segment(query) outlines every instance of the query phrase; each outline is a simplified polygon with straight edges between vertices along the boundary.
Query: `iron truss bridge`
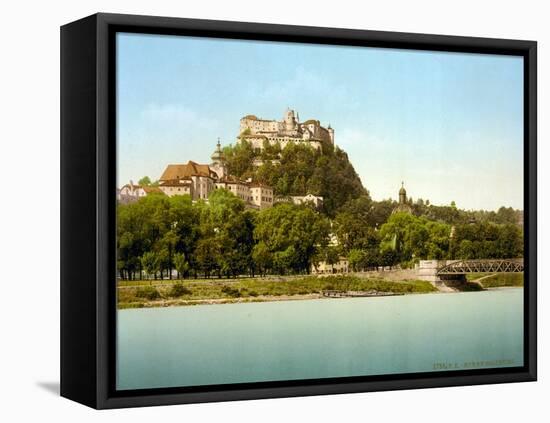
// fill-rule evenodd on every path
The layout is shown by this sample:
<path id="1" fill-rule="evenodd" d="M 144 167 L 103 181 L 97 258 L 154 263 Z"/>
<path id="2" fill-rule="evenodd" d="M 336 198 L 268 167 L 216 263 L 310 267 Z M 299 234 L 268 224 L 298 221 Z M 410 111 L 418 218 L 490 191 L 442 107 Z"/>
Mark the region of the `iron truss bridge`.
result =
<path id="1" fill-rule="evenodd" d="M 446 275 L 472 273 L 495 273 L 499 272 L 516 273 L 524 272 L 524 266 L 523 259 L 480 259 L 478 260 L 458 260 L 439 268 L 437 271 L 437 275 Z"/>

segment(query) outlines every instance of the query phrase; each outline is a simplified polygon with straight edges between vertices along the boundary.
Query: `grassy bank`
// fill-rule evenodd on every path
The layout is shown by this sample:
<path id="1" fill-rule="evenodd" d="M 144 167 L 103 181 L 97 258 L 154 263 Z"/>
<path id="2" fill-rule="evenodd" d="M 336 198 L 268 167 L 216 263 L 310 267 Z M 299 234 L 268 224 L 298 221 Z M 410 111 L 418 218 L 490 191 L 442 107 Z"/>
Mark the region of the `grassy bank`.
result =
<path id="1" fill-rule="evenodd" d="M 478 281 L 484 288 L 507 287 L 522 287 L 524 284 L 524 273 L 480 273 L 474 274 L 467 274 L 467 279 L 471 281 Z"/>
<path id="2" fill-rule="evenodd" d="M 394 293 L 424 293 L 437 291 L 429 282 L 412 280 L 396 282 L 377 278 L 366 278 L 349 275 L 338 276 L 320 277 L 310 276 L 274 279 L 262 278 L 237 279 L 233 280 L 199 280 L 165 281 L 152 282 L 148 281 L 119 282 L 118 293 L 118 308 L 129 308 L 180 305 L 191 305 L 209 303 L 217 303 L 259 301 L 269 301 L 285 299 L 312 298 L 320 298 L 322 290 L 353 291 L 372 291 Z"/>

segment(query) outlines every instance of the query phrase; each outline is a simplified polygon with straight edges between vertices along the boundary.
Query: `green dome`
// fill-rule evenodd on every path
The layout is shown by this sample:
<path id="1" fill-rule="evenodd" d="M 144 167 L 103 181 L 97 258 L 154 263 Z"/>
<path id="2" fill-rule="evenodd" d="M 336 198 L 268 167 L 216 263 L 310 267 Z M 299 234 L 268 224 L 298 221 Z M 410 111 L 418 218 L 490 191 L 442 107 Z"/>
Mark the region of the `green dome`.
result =
<path id="1" fill-rule="evenodd" d="M 399 195 L 406 195 L 406 191 L 403 185 L 403 181 L 402 183 L 402 186 L 399 191 Z"/>
<path id="2" fill-rule="evenodd" d="M 217 144 L 216 149 L 212 155 L 211 156 L 211 160 L 212 158 L 213 162 L 218 162 L 223 160 L 224 158 L 223 152 L 221 149 L 221 145 L 219 139 Z"/>

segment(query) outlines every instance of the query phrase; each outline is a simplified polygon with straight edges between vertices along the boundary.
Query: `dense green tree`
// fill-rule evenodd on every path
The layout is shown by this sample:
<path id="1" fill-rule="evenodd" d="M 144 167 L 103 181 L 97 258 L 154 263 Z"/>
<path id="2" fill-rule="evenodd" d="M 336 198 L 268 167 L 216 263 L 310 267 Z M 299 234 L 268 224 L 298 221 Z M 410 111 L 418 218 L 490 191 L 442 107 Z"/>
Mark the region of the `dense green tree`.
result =
<path id="1" fill-rule="evenodd" d="M 253 170 L 253 162 L 256 155 L 250 143 L 242 139 L 241 142 L 234 146 L 225 147 L 223 150 L 227 163 L 228 170 L 230 175 L 234 175 L 240 177 L 244 177 Z"/>
<path id="2" fill-rule="evenodd" d="M 327 245 L 330 226 L 328 220 L 318 213 L 307 207 L 283 203 L 261 211 L 256 218 L 256 225 L 254 231 L 254 237 L 257 242 L 264 244 L 273 256 L 274 267 L 280 268 L 282 264 L 287 265 L 295 272 L 309 272 L 313 257 L 318 253 L 319 249 Z"/>
<path id="3" fill-rule="evenodd" d="M 378 234 L 375 230 L 376 220 L 373 203 L 367 193 L 356 199 L 351 200 L 342 207 L 336 215 L 333 226 L 334 231 L 345 252 L 354 249 L 366 249 L 376 247 L 379 242 Z"/>
<path id="4" fill-rule="evenodd" d="M 203 238 L 198 241 L 195 253 L 195 257 L 198 270 L 203 273 L 204 277 L 207 278 L 211 276 L 212 272 L 217 272 L 220 267 L 220 252 L 218 243 L 214 237 L 210 237 L 206 238 Z"/>
<path id="5" fill-rule="evenodd" d="M 190 269 L 189 262 L 188 262 L 184 253 L 176 253 L 174 256 L 173 260 L 175 269 L 178 273 L 178 277 L 185 277 L 187 276 Z"/>
<path id="6" fill-rule="evenodd" d="M 372 216 L 371 221 L 374 228 L 379 229 L 388 219 L 392 213 L 396 206 L 396 202 L 389 199 L 376 202 L 377 201 L 373 201 L 372 206 Z"/>
<path id="7" fill-rule="evenodd" d="M 324 210 L 329 216 L 333 216 L 338 208 L 351 199 L 356 198 L 367 192 L 363 187 L 345 152 L 328 144 L 323 145 L 321 152 L 305 144 L 289 142 L 283 150 L 278 146 L 271 146 L 264 142 L 264 151 L 256 152 L 245 140 L 233 147 L 226 147 L 224 151 L 227 157 L 229 172 L 241 178 L 251 177 L 255 180 L 268 184 L 274 188 L 275 195 L 283 197 L 287 196 L 312 194 L 324 197 Z M 258 161 L 262 162 L 261 166 L 256 165 Z"/>
<path id="8" fill-rule="evenodd" d="M 160 269 L 158 257 L 154 252 L 145 252 L 140 258 L 142 269 L 147 277 L 155 276 Z"/>
<path id="9" fill-rule="evenodd" d="M 364 254 L 363 250 L 357 249 L 351 249 L 348 253 L 348 257 L 349 265 L 354 271 L 358 271 L 363 270 Z"/>
<path id="10" fill-rule="evenodd" d="M 273 268 L 273 255 L 267 246 L 264 242 L 260 242 L 254 246 L 252 254 L 253 263 L 255 264 L 258 271 L 261 275 L 265 276 L 269 270 Z"/>
<path id="11" fill-rule="evenodd" d="M 487 222 L 480 222 L 476 223 L 460 225 L 456 226 L 456 230 L 454 241 L 458 246 L 458 250 L 454 258 L 465 259 L 477 258 L 481 259 L 498 258 L 514 258 L 523 256 L 523 231 L 518 225 L 512 224 L 498 224 Z"/>
<path id="12" fill-rule="evenodd" d="M 151 181 L 149 177 L 150 176 L 143 176 L 138 182 L 139 185 L 144 186 L 149 186 L 151 185 Z"/>

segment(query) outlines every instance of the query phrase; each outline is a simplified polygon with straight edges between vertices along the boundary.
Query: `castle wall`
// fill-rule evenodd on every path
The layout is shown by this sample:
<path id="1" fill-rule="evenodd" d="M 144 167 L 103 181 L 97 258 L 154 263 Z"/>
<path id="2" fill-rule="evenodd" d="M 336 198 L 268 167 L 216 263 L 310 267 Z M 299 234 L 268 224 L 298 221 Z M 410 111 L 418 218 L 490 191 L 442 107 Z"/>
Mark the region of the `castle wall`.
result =
<path id="1" fill-rule="evenodd" d="M 255 115 L 250 115 L 243 117 L 240 121 L 240 134 L 247 130 L 251 134 L 246 136 L 246 140 L 251 143 L 253 148 L 262 150 L 265 136 L 272 145 L 279 144 L 284 148 L 290 141 L 299 142 L 307 142 L 317 149 L 321 149 L 321 144 L 318 140 L 322 140 L 334 144 L 334 130 L 323 128 L 317 120 L 309 120 L 304 123 L 298 122 L 293 111 L 289 110 L 285 113 L 285 117 L 282 121 L 258 119 Z M 238 137 L 237 144 L 242 140 Z M 253 137 L 253 135 L 258 135 L 258 137 Z"/>

